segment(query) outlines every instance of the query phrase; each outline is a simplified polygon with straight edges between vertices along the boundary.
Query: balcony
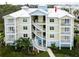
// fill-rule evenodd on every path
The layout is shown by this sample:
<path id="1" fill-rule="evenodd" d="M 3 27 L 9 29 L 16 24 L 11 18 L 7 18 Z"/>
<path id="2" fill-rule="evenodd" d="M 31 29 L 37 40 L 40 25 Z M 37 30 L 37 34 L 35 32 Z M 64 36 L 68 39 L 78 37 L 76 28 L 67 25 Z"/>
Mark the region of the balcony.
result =
<path id="1" fill-rule="evenodd" d="M 35 19 L 34 23 L 45 23 L 45 21 L 40 21 L 40 19 L 38 20 L 39 19 Z"/>
<path id="2" fill-rule="evenodd" d="M 43 25 L 45 25 L 46 20 L 45 22 L 45 16 L 32 16 L 32 19 L 33 23 L 37 23 Z"/>
<path id="3" fill-rule="evenodd" d="M 61 25 L 64 26 L 70 26 L 71 24 L 71 20 L 69 19 L 62 19 L 61 21 Z"/>
<path id="4" fill-rule="evenodd" d="M 10 34 L 6 36 L 8 38 L 5 39 L 7 43 L 13 43 L 15 40 L 15 35 L 12 34 L 11 36 Z"/>
<path id="5" fill-rule="evenodd" d="M 8 19 L 6 22 L 7 25 L 11 25 L 15 24 L 13 19 Z"/>
<path id="6" fill-rule="evenodd" d="M 35 23 L 39 25 L 45 25 L 45 21 L 39 22 L 40 21 L 35 21 L 32 23 Z"/>
<path id="7" fill-rule="evenodd" d="M 16 31 L 8 31 L 5 33 L 9 34 L 13 34 L 14 36 L 15 32 Z"/>
<path id="8" fill-rule="evenodd" d="M 7 39 L 7 41 L 15 41 L 15 39 L 14 38 L 11 38 Z"/>

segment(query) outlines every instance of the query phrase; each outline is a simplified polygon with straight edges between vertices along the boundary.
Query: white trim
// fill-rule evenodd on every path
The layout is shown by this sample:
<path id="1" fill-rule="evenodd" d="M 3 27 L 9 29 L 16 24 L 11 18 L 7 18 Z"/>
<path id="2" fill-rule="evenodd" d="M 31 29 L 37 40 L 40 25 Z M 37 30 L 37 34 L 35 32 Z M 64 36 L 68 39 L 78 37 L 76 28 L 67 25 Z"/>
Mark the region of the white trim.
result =
<path id="1" fill-rule="evenodd" d="M 14 18 L 15 28 L 15 41 L 16 39 L 16 18 Z"/>

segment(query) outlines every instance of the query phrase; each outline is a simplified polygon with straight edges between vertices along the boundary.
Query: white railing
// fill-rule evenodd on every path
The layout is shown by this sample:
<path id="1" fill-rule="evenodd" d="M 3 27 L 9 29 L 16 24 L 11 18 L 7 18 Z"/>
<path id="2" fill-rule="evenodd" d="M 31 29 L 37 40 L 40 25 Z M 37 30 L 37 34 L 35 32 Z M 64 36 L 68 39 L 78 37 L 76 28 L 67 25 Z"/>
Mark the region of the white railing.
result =
<path id="1" fill-rule="evenodd" d="M 34 34 L 42 39 L 46 39 L 42 36 L 43 35 L 37 34 L 37 32 L 33 30 L 33 32 Z"/>
<path id="2" fill-rule="evenodd" d="M 39 20 L 37 19 L 35 19 L 34 23 L 45 23 L 45 21 L 39 22 L 40 18 Z M 42 20 L 43 20 L 43 19 L 42 18 Z"/>
<path id="3" fill-rule="evenodd" d="M 37 29 L 43 32 L 45 31 L 37 24 L 33 24 Z"/>
<path id="4" fill-rule="evenodd" d="M 43 28 L 36 23 L 35 24 L 32 20 L 33 25 L 39 30 L 43 32 L 45 31 Z"/>
<path id="5" fill-rule="evenodd" d="M 61 32 L 61 34 L 70 34 L 70 32 Z"/>
<path id="6" fill-rule="evenodd" d="M 45 47 L 39 46 L 37 42 L 38 41 L 33 40 L 33 46 L 37 49 L 42 51 L 46 51 L 47 48 Z"/>
<path id="7" fill-rule="evenodd" d="M 70 42 L 70 39 L 62 39 L 61 42 Z"/>
<path id="8" fill-rule="evenodd" d="M 68 23 L 61 23 L 62 26 L 70 26 L 72 24 Z"/>

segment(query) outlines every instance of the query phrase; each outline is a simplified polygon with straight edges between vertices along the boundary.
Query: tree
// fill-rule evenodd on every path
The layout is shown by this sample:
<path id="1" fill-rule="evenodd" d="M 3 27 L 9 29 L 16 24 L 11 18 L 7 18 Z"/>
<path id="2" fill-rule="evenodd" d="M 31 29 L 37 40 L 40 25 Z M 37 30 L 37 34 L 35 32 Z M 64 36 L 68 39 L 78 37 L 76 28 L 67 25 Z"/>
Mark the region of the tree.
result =
<path id="1" fill-rule="evenodd" d="M 64 10 L 68 12 L 69 12 L 69 9 L 67 8 L 62 8 L 62 10 Z"/>
<path id="2" fill-rule="evenodd" d="M 6 45 L 4 43 L 4 33 L 2 32 L 0 32 L 0 46 Z"/>
<path id="3" fill-rule="evenodd" d="M 75 30 L 74 33 L 77 35 L 79 32 L 79 30 Z"/>
<path id="4" fill-rule="evenodd" d="M 31 39 L 29 38 L 21 38 L 23 37 L 19 38 L 19 39 L 15 41 L 15 45 L 16 47 L 21 49 L 22 51 L 27 50 L 25 51 L 29 52 L 29 48 L 31 45 Z"/>
<path id="5" fill-rule="evenodd" d="M 20 10 L 20 6 L 16 5 L 7 4 L 3 5 L 0 5 L 0 19 L 2 19 L 2 16 L 9 14 L 18 10 Z"/>
<path id="6" fill-rule="evenodd" d="M 72 13 L 76 16 L 79 15 L 79 10 L 76 10 Z"/>

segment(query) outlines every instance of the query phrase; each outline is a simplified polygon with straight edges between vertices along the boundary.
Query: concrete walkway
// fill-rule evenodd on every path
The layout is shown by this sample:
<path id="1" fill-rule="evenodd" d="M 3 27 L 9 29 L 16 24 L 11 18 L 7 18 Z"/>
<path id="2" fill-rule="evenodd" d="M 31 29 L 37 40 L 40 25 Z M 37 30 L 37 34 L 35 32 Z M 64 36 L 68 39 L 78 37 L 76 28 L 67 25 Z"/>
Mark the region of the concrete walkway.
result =
<path id="1" fill-rule="evenodd" d="M 51 49 L 49 48 L 48 47 L 47 51 L 50 57 L 55 57 L 55 56 Z"/>

